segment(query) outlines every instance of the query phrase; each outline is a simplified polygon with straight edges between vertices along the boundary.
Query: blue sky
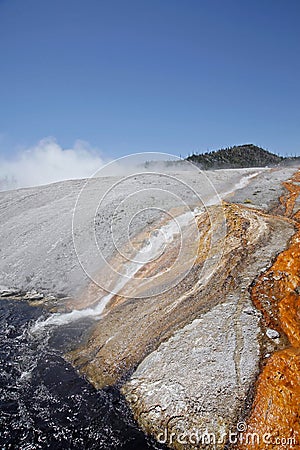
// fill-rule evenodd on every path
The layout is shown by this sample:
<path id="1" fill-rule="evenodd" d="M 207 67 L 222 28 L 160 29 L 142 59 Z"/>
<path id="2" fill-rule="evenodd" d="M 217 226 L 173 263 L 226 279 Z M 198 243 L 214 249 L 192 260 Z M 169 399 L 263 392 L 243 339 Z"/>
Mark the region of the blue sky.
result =
<path id="1" fill-rule="evenodd" d="M 53 136 L 62 148 L 71 148 L 76 140 L 85 140 L 105 157 L 114 158 L 134 152 L 157 151 L 185 155 L 192 152 L 251 142 L 282 154 L 300 154 L 300 2 L 296 0 L 227 0 L 150 0 L 0 0 L 0 151 L 2 157 L 11 158 L 22 149 L 30 148 L 46 137 Z"/>

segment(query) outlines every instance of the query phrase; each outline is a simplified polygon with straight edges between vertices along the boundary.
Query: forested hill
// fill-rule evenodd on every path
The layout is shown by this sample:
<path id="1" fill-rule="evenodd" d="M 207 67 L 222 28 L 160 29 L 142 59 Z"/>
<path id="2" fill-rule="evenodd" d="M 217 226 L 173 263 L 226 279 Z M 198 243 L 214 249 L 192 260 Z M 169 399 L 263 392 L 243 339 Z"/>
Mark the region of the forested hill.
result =
<path id="1" fill-rule="evenodd" d="M 260 167 L 282 165 L 291 164 L 294 162 L 300 162 L 300 157 L 289 158 L 276 155 L 260 147 L 251 144 L 247 144 L 218 150 L 218 151 L 207 152 L 202 154 L 194 154 L 188 157 L 187 160 L 197 164 L 203 169 L 237 168 L 252 167 Z"/>

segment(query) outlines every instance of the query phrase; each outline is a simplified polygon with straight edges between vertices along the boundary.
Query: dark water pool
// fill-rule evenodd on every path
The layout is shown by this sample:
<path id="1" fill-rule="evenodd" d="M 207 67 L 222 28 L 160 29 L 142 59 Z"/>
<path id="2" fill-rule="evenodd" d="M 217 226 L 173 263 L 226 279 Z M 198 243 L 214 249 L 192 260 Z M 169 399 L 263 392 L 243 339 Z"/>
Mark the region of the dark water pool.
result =
<path id="1" fill-rule="evenodd" d="M 67 329 L 45 333 L 42 337 L 30 334 L 30 327 L 43 313 L 42 309 L 32 307 L 22 301 L 0 300 L 0 449 L 125 449 L 129 450 L 160 449 L 164 448 L 145 436 L 138 428 L 123 398 L 117 389 L 113 388 L 97 391 L 72 368 L 62 357 L 63 350 L 76 336 L 73 330 Z M 83 333 L 77 326 L 77 334 Z"/>

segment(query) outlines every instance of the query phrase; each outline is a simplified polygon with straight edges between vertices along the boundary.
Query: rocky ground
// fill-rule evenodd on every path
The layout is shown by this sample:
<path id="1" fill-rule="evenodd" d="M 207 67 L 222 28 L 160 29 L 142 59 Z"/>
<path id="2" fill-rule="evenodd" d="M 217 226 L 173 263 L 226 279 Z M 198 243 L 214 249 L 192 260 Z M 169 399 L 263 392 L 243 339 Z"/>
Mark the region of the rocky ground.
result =
<path id="1" fill-rule="evenodd" d="M 91 269 L 93 273 L 99 270 L 101 263 L 88 233 L 93 233 L 95 229 L 95 213 L 98 218 L 96 233 L 99 237 L 97 244 L 107 259 L 111 257 L 115 250 L 114 243 L 111 238 L 110 220 L 116 209 L 128 195 L 141 189 L 153 189 L 155 199 L 153 205 L 165 211 L 183 201 L 197 204 L 201 203 L 196 195 L 202 196 L 204 201 L 212 197 L 215 192 L 222 194 L 235 190 L 236 186 L 243 177 L 258 172 L 254 169 L 207 171 L 204 176 L 197 169 L 171 174 L 174 179 L 161 175 L 161 171 L 156 170 L 157 175 L 147 176 L 141 174 L 128 180 L 125 184 L 121 182 L 119 191 L 115 188 L 111 190 L 113 195 L 102 198 L 112 187 L 119 183 L 122 177 L 110 177 L 102 178 L 86 184 L 85 180 L 68 181 L 35 188 L 19 189 L 14 191 L 0 192 L 0 232 L 1 236 L 0 259 L 0 285 L 26 290 L 34 289 L 57 295 L 77 295 L 87 284 L 89 280 L 79 263 L 74 249 L 72 231 L 72 221 L 76 202 L 81 191 L 85 185 L 84 194 L 76 207 L 75 224 L 84 237 L 83 242 L 84 248 L 81 252 L 82 259 L 92 260 Z M 237 191 L 235 200 L 243 203 L 248 200 L 255 205 L 266 207 L 276 203 L 281 180 L 286 179 L 293 173 L 293 169 L 284 169 L 276 171 L 263 171 L 257 178 L 253 178 L 247 189 Z M 151 204 L 150 196 L 139 195 L 126 203 L 125 211 L 117 211 L 116 223 L 120 224 L 115 233 L 117 244 L 123 244 L 124 230 L 122 217 L 126 214 L 130 218 L 138 211 Z M 147 218 L 139 213 L 131 223 L 131 234 L 134 236 L 144 228 Z M 163 189 L 162 195 L 158 196 L 157 188 Z"/>
<path id="2" fill-rule="evenodd" d="M 279 339 L 275 340 L 271 330 L 266 330 L 261 323 L 261 317 L 252 304 L 249 292 L 249 287 L 252 281 L 286 245 L 294 230 L 290 224 L 280 219 L 262 217 L 256 212 L 225 205 L 227 212 L 228 233 L 226 237 L 225 250 L 216 271 L 204 287 L 200 287 L 185 299 L 189 312 L 186 321 L 192 321 L 176 330 L 168 340 L 164 340 L 154 351 L 142 361 L 128 382 L 124 385 L 123 390 L 138 420 L 146 431 L 157 436 L 163 431 L 169 436 L 173 435 L 173 448 L 182 448 L 181 433 L 185 434 L 185 448 L 195 448 L 189 437 L 194 433 L 199 433 L 201 437 L 206 430 L 214 435 L 219 444 L 216 448 L 224 448 L 224 436 L 235 430 L 236 422 L 244 418 L 246 402 L 258 373 L 261 359 L 283 343 Z M 170 325 L 174 320 L 170 312 L 166 318 L 162 312 L 158 319 L 161 327 Z M 181 304 L 173 313 L 182 319 L 185 305 Z M 138 331 L 135 344 L 137 348 L 142 344 L 142 336 Z M 127 356 L 128 346 L 123 351 L 123 358 Z M 150 333 L 152 340 L 155 334 L 152 326 Z M 100 349 L 102 356 L 105 351 L 105 346 Z M 196 311 L 193 315 L 193 306 L 196 305 Z M 161 328 L 158 336 L 163 336 Z M 108 344 L 113 347 L 113 340 Z M 217 248 L 221 242 L 216 242 Z"/>
<path id="3" fill-rule="evenodd" d="M 48 302 L 49 308 L 55 308 L 55 298 L 62 297 L 58 307 L 81 309 L 91 315 L 95 305 L 108 295 L 105 289 L 116 286 L 119 270 L 123 278 L 128 272 L 127 259 L 133 258 L 137 248 L 144 248 L 154 229 L 156 237 L 173 217 L 181 217 L 192 206 L 194 221 L 185 223 L 172 235 L 162 253 L 143 265 L 109 298 L 90 331 L 90 337 L 66 356 L 97 388 L 117 383 L 124 394 L 143 430 L 174 448 L 195 448 L 195 438 L 198 448 L 222 448 L 228 443 L 228 433 L 236 431 L 237 424 L 245 420 L 252 404 L 255 381 L 264 362 L 273 351 L 284 349 L 287 344 L 286 334 L 263 320 L 261 312 L 252 304 L 250 288 L 257 276 L 271 266 L 276 256 L 286 248 L 295 231 L 295 223 L 281 213 L 279 199 L 286 192 L 282 183 L 293 175 L 296 168 L 277 169 L 223 170 L 201 174 L 196 170 L 173 174 L 141 174 L 124 181 L 121 176 L 93 180 L 87 184 L 83 181 L 70 181 L 43 187 L 0 193 L 1 223 L 0 281 L 2 296 L 14 295 L 16 299 L 20 290 L 27 291 L 29 301 Z M 202 437 L 205 432 L 212 433 L 217 442 L 214 447 Z M 205 201 L 206 209 L 198 198 Z M 176 265 L 179 255 L 182 261 Z M 104 260 L 110 264 L 103 267 Z M 217 194 L 227 201 L 222 202 Z"/>

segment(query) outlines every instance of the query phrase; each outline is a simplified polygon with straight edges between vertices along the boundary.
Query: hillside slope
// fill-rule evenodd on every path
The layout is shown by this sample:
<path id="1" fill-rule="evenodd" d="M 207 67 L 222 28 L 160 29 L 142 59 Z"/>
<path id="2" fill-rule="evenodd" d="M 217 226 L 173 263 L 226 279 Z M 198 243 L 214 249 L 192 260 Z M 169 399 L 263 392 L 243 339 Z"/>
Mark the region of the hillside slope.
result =
<path id="1" fill-rule="evenodd" d="M 189 161 L 197 164 L 204 170 L 210 169 L 231 168 L 259 167 L 285 165 L 300 160 L 300 158 L 289 158 L 276 155 L 260 147 L 250 144 L 246 144 L 244 145 L 236 146 L 219 150 L 217 151 L 207 152 L 203 154 L 193 154 L 186 159 Z"/>

